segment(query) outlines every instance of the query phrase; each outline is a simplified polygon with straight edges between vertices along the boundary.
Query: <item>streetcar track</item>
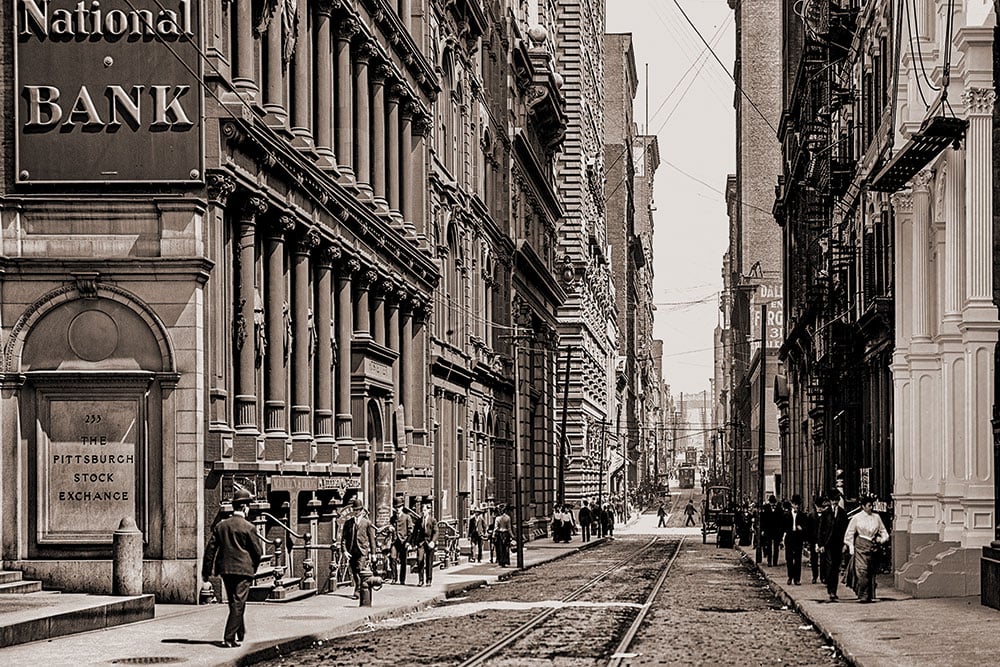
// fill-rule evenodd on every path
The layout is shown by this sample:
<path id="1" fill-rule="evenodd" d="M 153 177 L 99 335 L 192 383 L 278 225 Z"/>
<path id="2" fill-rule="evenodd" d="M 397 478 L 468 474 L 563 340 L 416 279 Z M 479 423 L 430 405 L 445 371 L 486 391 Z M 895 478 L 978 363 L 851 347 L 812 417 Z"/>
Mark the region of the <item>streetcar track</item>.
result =
<path id="1" fill-rule="evenodd" d="M 627 652 L 630 647 L 650 610 L 655 599 L 662 587 L 673 565 L 681 551 L 685 538 L 682 536 L 672 556 L 662 571 L 636 617 L 609 660 L 608 667 L 620 667 L 624 661 L 630 659 L 637 654 Z"/>
<path id="2" fill-rule="evenodd" d="M 514 629 L 489 646 L 459 664 L 459 667 L 470 667 L 481 665 L 546 621 L 558 611 L 561 607 L 551 607 L 536 614 L 533 618 Z M 655 537 L 625 558 L 606 568 L 578 588 L 562 598 L 560 602 L 570 602 L 582 595 L 627 563 L 639 557 L 660 541 L 660 537 Z"/>

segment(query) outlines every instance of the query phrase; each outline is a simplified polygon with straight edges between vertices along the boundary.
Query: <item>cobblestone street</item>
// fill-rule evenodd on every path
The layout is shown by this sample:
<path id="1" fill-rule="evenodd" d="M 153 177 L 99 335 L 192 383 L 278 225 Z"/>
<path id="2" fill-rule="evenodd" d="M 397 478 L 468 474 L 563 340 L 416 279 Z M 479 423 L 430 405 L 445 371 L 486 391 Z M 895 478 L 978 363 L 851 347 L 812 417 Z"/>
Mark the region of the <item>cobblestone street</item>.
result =
<path id="1" fill-rule="evenodd" d="M 483 587 L 434 607 L 360 628 L 346 637 L 264 664 L 283 665 L 604 665 L 613 660 L 635 665 L 747 664 L 846 665 L 802 617 L 782 604 L 738 551 L 717 549 L 712 538 L 703 545 L 699 528 L 682 528 L 683 514 L 673 511 L 666 529 L 656 527 L 656 514 L 646 514 L 610 542 L 527 571 L 499 585 Z M 653 591 L 655 582 L 666 567 L 671 568 L 632 644 L 623 650 L 619 642 Z M 495 655 L 480 655 L 481 651 L 507 637 L 508 641 Z M 589 582 L 594 585 L 568 597 Z M 684 505 L 674 501 L 674 511 Z M 391 596 L 392 586 L 382 592 Z"/>

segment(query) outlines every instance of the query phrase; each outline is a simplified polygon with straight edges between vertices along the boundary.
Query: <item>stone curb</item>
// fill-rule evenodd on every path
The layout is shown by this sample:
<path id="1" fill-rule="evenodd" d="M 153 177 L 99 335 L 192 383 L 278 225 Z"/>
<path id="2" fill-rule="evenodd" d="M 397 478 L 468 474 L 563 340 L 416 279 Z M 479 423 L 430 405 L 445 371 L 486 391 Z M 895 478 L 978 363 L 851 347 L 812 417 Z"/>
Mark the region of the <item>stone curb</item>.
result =
<path id="1" fill-rule="evenodd" d="M 863 667 L 854 655 L 830 629 L 825 627 L 815 619 L 811 613 L 800 604 L 775 582 L 772 577 L 755 562 L 756 556 L 749 553 L 741 548 L 736 548 L 741 554 L 741 559 L 746 561 L 764 579 L 772 593 L 791 609 L 793 609 L 811 623 L 814 628 L 832 645 L 836 648 L 840 656 L 850 665 L 854 667 Z"/>

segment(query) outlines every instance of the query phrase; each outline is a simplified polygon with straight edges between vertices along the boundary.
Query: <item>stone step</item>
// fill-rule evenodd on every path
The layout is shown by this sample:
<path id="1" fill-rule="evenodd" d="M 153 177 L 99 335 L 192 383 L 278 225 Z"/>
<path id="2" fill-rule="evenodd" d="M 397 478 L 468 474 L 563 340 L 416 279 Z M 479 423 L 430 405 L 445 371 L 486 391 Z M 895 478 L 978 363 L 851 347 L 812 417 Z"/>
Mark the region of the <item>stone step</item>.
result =
<path id="1" fill-rule="evenodd" d="M 302 589 L 295 587 L 297 588 L 286 588 L 280 595 L 280 597 L 271 597 L 266 600 L 266 602 L 273 603 L 285 603 L 303 599 L 316 595 L 318 589 Z"/>
<path id="2" fill-rule="evenodd" d="M 151 619 L 154 615 L 154 596 L 149 594 L 129 597 L 118 597 L 78 594 L 50 595 L 46 592 L 5 599 L 5 603 L 17 599 L 17 606 L 0 605 L 0 647 L 4 647 Z"/>
<path id="3" fill-rule="evenodd" d="M 0 583 L 0 594 L 6 595 L 19 594 L 35 593 L 42 590 L 42 585 L 40 581 L 32 580 L 23 580 L 19 581 L 12 581 L 4 583 Z"/>
<path id="4" fill-rule="evenodd" d="M 0 570 L 0 584 L 9 583 L 22 580 L 23 576 L 22 572 L 16 571 Z"/>

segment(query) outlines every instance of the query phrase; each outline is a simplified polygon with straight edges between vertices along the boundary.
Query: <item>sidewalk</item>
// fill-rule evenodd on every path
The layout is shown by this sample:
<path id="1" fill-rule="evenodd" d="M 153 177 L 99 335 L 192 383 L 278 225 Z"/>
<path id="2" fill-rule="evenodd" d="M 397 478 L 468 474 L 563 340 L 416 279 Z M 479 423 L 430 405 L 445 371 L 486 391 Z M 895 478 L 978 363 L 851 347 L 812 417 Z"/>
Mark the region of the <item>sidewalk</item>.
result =
<path id="1" fill-rule="evenodd" d="M 160 664 L 182 663 L 186 666 L 227 666 L 246 665 L 287 654 L 291 650 L 305 647 L 346 634 L 369 623 L 420 609 L 465 590 L 510 578 L 518 570 L 485 563 L 461 563 L 446 570 L 436 570 L 432 587 L 417 587 L 415 574 L 407 586 L 387 584 L 373 595 L 373 606 L 362 609 L 351 597 L 352 589 L 344 586 L 336 592 L 287 603 L 250 603 L 246 616 L 248 639 L 240 648 L 228 649 L 219 647 L 227 613 L 226 604 L 196 606 L 156 604 L 154 619 L 0 649 L 0 664 L 15 667 L 38 665 L 61 667 L 65 665 Z M 524 549 L 525 568 L 536 566 L 600 543 L 595 539 L 583 546 L 577 537 L 569 545 L 545 539 L 527 543 Z M 12 599 L 0 601 L 0 607 L 16 603 L 15 596 L 4 596 Z"/>
<path id="2" fill-rule="evenodd" d="M 892 587 L 890 577 L 880 577 L 876 602 L 872 604 L 857 603 L 853 591 L 841 585 L 839 602 L 828 602 L 825 585 L 806 583 L 811 577 L 807 560 L 803 568 L 804 581 L 801 586 L 788 585 L 784 562 L 774 567 L 757 563 L 756 568 L 766 579 L 770 587 L 788 606 L 797 610 L 839 649 L 845 658 L 860 667 L 947 666 L 995 664 L 1000 653 L 1000 611 L 981 606 L 979 597 L 931 598 L 914 598 Z M 755 552 L 753 547 L 738 547 L 750 564 L 754 564 Z"/>

